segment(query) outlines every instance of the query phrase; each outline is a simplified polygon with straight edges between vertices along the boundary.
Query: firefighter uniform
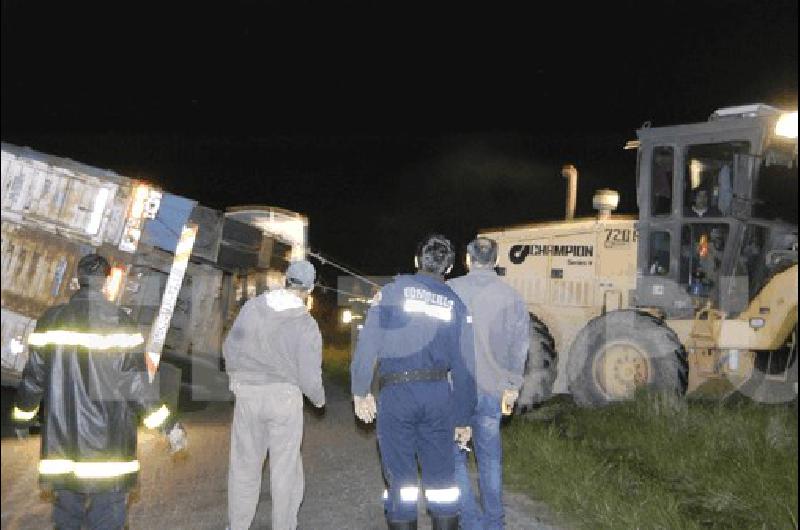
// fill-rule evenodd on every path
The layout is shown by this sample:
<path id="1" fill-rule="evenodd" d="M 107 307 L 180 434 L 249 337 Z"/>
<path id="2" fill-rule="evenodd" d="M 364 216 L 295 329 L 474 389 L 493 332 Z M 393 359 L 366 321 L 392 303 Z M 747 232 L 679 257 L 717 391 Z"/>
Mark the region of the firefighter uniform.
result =
<path id="1" fill-rule="evenodd" d="M 124 525 L 126 492 L 137 480 L 140 465 L 136 453 L 138 415 L 146 413 L 146 426 L 164 428 L 175 424 L 169 409 L 158 401 L 155 386 L 149 383 L 144 363 L 144 339 L 125 313 L 105 299 L 100 289 L 83 286 L 67 303 L 47 309 L 28 338 L 29 354 L 12 413 L 13 419 L 21 426 L 26 426 L 36 415 L 41 401 L 44 405 L 41 439 L 41 458 L 38 467 L 41 486 L 55 491 L 54 522 L 58 528 L 79 528 L 87 522 L 90 528 L 120 528 Z M 86 501 L 90 504 L 85 514 Z"/>
<path id="2" fill-rule="evenodd" d="M 378 401 L 377 432 L 384 473 L 388 486 L 385 496 L 385 511 L 390 527 L 411 528 L 417 518 L 418 483 L 417 458 L 420 465 L 425 498 L 435 524 L 437 517 L 452 517 L 458 514 L 459 490 L 454 479 L 453 428 L 468 425 L 475 406 L 474 354 L 470 321 L 465 307 L 452 290 L 437 277 L 423 273 L 401 275 L 382 289 L 369 311 L 359 338 L 351 368 L 353 396 L 368 395 L 376 361 L 381 389 Z"/>

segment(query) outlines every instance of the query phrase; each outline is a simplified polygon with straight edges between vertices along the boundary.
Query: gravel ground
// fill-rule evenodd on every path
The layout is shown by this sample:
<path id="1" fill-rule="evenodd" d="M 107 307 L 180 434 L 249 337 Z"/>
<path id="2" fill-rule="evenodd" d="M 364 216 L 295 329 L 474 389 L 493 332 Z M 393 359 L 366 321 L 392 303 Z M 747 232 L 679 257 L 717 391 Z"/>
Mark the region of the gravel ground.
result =
<path id="1" fill-rule="evenodd" d="M 166 443 L 160 436 L 141 430 L 139 440 L 139 455 L 142 465 L 139 485 L 130 498 L 129 529 L 224 529 L 226 522 L 226 500 L 230 426 L 232 407 L 226 403 L 213 403 L 205 410 L 186 414 L 184 418 L 191 446 L 186 457 L 173 457 L 168 454 Z M 381 498 L 384 489 L 374 431 L 360 426 L 353 417 L 349 396 L 339 387 L 327 384 L 328 404 L 323 415 L 307 409 L 303 450 L 306 479 L 305 499 L 299 514 L 299 527 L 304 530 L 329 529 L 385 529 Z M 50 505 L 47 496 L 39 493 L 35 468 L 38 457 L 39 437 L 33 436 L 26 440 L 6 439 L 2 440 L 2 529 L 46 529 L 50 523 Z M 547 521 L 546 508 L 522 495 L 505 492 L 507 527 L 511 530 L 555 529 Z M 252 528 L 270 528 L 269 480 L 265 472 L 259 508 Z M 430 529 L 430 523 L 420 507 L 420 529 Z"/>

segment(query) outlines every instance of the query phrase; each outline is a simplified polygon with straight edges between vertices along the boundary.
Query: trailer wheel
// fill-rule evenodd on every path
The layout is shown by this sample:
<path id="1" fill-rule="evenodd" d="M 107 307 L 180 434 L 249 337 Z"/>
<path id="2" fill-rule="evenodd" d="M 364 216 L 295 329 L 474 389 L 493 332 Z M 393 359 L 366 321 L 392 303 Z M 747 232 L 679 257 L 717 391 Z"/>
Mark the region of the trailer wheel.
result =
<path id="1" fill-rule="evenodd" d="M 738 391 L 742 394 L 757 402 L 774 404 L 790 402 L 797 399 L 798 369 L 798 352 L 797 327 L 796 325 L 783 347 L 774 351 L 763 351 L 757 352 L 751 377 L 740 386 Z"/>
<path id="2" fill-rule="evenodd" d="M 551 396 L 553 384 L 556 378 L 557 362 L 557 354 L 555 348 L 555 342 L 546 324 L 535 315 L 530 313 L 530 344 L 524 374 L 524 379 L 516 405 L 517 412 L 524 413 L 533 405 L 543 402 Z"/>
<path id="3" fill-rule="evenodd" d="M 688 365 L 686 352 L 675 333 L 660 320 L 646 313 L 627 310 L 611 312 L 591 320 L 579 333 L 571 348 L 568 368 L 569 386 L 575 400 L 580 406 L 600 406 L 613 402 L 632 398 L 636 388 L 648 387 L 658 391 L 684 396 L 687 386 Z"/>

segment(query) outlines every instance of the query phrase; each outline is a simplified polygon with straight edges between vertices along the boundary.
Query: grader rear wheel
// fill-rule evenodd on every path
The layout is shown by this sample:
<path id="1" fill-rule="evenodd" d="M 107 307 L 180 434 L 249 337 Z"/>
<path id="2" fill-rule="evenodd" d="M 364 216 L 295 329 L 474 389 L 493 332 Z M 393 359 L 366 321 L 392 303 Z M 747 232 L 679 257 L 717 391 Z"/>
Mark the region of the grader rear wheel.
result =
<path id="1" fill-rule="evenodd" d="M 675 333 L 661 321 L 648 314 L 635 311 L 614 311 L 593 319 L 579 333 L 572 346 L 568 363 L 569 387 L 577 404 L 584 406 L 597 406 L 631 398 L 637 388 L 646 387 L 659 391 L 682 395 L 686 392 L 688 368 L 686 353 Z"/>
<path id="2" fill-rule="evenodd" d="M 517 411 L 523 413 L 536 404 L 543 402 L 551 396 L 553 384 L 556 378 L 557 356 L 554 344 L 554 340 L 547 326 L 535 315 L 531 313 L 529 333 L 530 337 L 528 356 L 525 368 L 523 385 L 520 390 L 520 394 L 515 406 Z"/>

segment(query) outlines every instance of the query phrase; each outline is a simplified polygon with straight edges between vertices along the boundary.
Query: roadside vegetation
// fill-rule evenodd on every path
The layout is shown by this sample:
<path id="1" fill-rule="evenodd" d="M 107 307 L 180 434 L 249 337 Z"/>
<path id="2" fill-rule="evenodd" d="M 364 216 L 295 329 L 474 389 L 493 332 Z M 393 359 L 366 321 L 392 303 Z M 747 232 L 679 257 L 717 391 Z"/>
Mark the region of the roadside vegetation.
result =
<path id="1" fill-rule="evenodd" d="M 506 484 L 550 506 L 565 527 L 595 529 L 798 528 L 798 426 L 797 405 L 763 406 L 735 396 L 722 402 L 675 399 L 658 395 L 640 394 L 636 400 L 598 409 L 580 409 L 566 399 L 553 399 L 529 415 L 512 417 L 503 428 Z"/>
<path id="2" fill-rule="evenodd" d="M 323 360 L 322 364 L 323 376 L 326 382 L 328 381 L 346 388 L 349 393 L 350 385 L 350 348 L 349 344 L 340 345 L 334 344 L 325 346 L 323 353 Z"/>
<path id="3" fill-rule="evenodd" d="M 595 409 L 579 409 L 569 398 L 558 396 L 525 416 L 514 415 L 503 423 L 505 481 L 507 486 L 546 504 L 563 528 L 608 529 L 798 529 L 798 426 L 797 403 L 781 406 L 759 405 L 735 394 L 726 400 L 683 400 L 643 392 L 633 401 Z M 350 345 L 328 345 L 323 352 L 323 372 L 326 381 L 349 388 Z"/>

